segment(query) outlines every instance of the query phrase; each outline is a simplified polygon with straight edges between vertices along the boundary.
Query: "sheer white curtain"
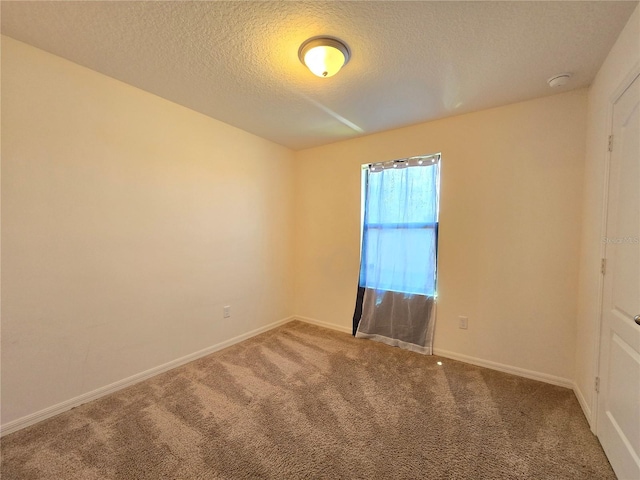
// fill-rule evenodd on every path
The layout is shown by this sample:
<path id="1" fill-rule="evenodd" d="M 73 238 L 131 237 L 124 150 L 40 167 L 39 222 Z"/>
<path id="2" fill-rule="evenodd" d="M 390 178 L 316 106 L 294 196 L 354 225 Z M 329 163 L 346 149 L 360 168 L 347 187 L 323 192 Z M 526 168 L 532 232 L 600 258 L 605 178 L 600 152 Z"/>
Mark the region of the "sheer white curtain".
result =
<path id="1" fill-rule="evenodd" d="M 355 331 L 357 337 L 374 339 L 392 345 L 428 354 L 432 353 L 435 312 L 437 249 L 439 181 L 439 154 L 371 165 L 366 173 L 365 198 L 360 279 L 360 294 L 358 298 L 362 303 L 355 308 L 357 312 L 361 311 Z"/>

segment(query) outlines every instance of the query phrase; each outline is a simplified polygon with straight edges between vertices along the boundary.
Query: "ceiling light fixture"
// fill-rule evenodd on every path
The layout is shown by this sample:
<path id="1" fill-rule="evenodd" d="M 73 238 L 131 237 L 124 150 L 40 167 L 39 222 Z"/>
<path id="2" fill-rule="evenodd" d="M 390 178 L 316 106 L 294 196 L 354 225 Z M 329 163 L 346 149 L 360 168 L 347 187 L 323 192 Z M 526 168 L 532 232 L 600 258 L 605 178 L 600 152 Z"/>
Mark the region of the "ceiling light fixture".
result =
<path id="1" fill-rule="evenodd" d="M 335 75 L 343 66 L 347 64 L 350 58 L 350 51 L 348 46 L 342 41 L 334 37 L 322 36 L 320 37 L 313 37 L 305 41 L 300 47 L 298 54 L 300 61 L 309 68 L 314 75 L 325 78 Z"/>

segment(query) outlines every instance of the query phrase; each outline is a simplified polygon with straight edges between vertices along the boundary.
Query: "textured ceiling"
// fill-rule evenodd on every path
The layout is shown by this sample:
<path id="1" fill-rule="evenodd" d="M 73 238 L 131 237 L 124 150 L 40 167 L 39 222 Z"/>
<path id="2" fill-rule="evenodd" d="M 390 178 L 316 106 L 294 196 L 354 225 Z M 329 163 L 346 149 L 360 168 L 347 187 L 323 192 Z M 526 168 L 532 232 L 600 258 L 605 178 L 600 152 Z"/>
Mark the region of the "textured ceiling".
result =
<path id="1" fill-rule="evenodd" d="M 637 3 L 608 1 L 496 2 L 372 2 L 277 2 L 217 1 L 129 2 L 125 1 L 47 2 L 2 2 L 2 33 L 293 149 L 298 149 L 466 112 L 507 104 L 589 85 Z M 308 38 L 322 33 L 346 40 L 352 51 L 351 61 L 337 76 L 327 79 L 314 77 L 297 59 L 298 46 Z M 568 86 L 551 90 L 545 80 L 565 70 L 574 74 Z"/>

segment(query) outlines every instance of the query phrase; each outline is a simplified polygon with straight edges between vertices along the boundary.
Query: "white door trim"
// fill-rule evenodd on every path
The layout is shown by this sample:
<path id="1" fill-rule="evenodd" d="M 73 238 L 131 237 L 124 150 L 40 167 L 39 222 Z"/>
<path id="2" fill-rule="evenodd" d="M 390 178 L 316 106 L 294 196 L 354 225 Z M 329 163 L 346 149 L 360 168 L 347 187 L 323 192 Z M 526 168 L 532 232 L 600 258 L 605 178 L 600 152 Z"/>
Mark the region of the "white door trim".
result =
<path id="1" fill-rule="evenodd" d="M 604 186 L 601 204 L 603 214 L 600 229 L 600 239 L 604 238 L 606 234 L 608 215 L 609 185 L 611 154 L 613 153 L 608 150 L 608 138 L 613 132 L 613 117 L 614 107 L 616 103 L 637 77 L 640 76 L 640 61 L 637 61 L 609 97 L 607 117 L 607 135 L 603 144 L 605 163 L 605 169 L 603 177 Z M 593 374 L 594 382 L 600 371 L 600 361 L 603 315 L 603 295 L 604 285 L 603 276 L 601 273 L 599 277 L 597 307 L 598 314 L 594 316 L 597 335 L 593 346 L 594 369 Z M 590 405 L 591 413 L 591 417 L 589 420 L 592 432 L 597 436 L 597 421 L 599 393 L 595 391 Z M 605 246 L 604 242 L 600 242 L 600 258 L 605 258 Z"/>

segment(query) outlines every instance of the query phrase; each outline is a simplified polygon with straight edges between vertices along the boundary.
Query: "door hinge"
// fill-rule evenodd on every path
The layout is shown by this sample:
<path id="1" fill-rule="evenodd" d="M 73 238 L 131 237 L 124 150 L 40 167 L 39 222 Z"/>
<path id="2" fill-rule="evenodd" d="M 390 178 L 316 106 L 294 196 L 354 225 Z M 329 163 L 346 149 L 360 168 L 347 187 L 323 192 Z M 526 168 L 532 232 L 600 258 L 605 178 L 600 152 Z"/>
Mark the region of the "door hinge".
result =
<path id="1" fill-rule="evenodd" d="M 613 135 L 609 135 L 608 140 L 608 151 L 611 152 L 612 152 L 613 146 Z"/>
<path id="2" fill-rule="evenodd" d="M 605 275 L 606 271 L 606 258 L 602 258 L 601 261 L 601 274 L 604 275 Z"/>
<path id="3" fill-rule="evenodd" d="M 595 389 L 596 393 L 599 393 L 600 385 L 600 379 L 601 378 L 597 377 L 595 379 Z"/>

